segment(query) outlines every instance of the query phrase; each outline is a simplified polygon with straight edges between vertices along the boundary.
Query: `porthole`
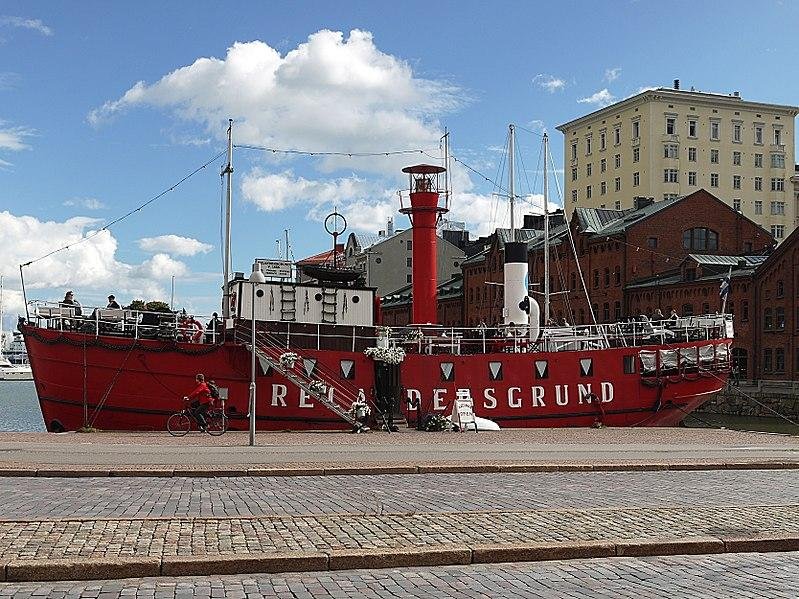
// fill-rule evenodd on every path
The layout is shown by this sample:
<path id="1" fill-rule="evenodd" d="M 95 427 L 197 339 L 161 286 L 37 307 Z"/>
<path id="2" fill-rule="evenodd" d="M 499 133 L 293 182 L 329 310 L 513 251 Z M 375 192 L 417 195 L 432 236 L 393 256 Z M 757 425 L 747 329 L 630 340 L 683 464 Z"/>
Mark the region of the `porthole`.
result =
<path id="1" fill-rule="evenodd" d="M 317 301 L 321 301 L 322 299 L 322 294 L 320 293 L 316 293 L 314 297 L 315 300 Z"/>
<path id="2" fill-rule="evenodd" d="M 356 295 L 352 297 L 352 302 L 355 303 L 359 303 L 360 299 L 360 297 Z"/>
<path id="3" fill-rule="evenodd" d="M 375 264 L 380 264 L 382 261 L 383 260 L 379 257 L 375 258 Z"/>

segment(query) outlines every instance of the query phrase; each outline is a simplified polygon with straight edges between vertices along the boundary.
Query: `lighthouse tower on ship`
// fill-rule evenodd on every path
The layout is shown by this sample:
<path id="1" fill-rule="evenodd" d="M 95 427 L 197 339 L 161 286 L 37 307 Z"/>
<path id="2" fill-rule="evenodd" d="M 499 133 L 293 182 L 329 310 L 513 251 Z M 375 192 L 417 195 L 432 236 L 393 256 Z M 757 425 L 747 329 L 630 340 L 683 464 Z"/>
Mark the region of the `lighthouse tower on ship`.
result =
<path id="1" fill-rule="evenodd" d="M 447 170 L 442 167 L 422 164 L 403 168 L 403 172 L 409 174 L 410 206 L 402 206 L 400 212 L 408 215 L 413 228 L 412 243 L 412 324 L 437 324 L 437 245 L 436 228 L 442 215 L 449 211 L 446 201 L 444 206 L 439 205 L 440 199 L 440 175 Z"/>

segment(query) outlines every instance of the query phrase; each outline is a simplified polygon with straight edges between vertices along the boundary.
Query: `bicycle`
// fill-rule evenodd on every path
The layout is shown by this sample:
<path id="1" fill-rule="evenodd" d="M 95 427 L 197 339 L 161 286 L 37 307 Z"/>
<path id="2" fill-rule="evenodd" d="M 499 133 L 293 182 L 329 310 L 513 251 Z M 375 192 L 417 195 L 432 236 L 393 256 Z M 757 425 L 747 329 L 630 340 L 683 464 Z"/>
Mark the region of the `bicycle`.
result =
<path id="1" fill-rule="evenodd" d="M 181 437 L 186 435 L 192 428 L 192 422 L 198 429 L 203 430 L 203 429 L 193 410 L 187 404 L 182 410 L 171 415 L 167 421 L 167 429 L 170 434 L 175 437 Z M 213 436 L 220 436 L 226 432 L 228 424 L 228 419 L 223 407 L 212 408 L 207 411 L 204 416 L 207 425 L 204 431 Z"/>

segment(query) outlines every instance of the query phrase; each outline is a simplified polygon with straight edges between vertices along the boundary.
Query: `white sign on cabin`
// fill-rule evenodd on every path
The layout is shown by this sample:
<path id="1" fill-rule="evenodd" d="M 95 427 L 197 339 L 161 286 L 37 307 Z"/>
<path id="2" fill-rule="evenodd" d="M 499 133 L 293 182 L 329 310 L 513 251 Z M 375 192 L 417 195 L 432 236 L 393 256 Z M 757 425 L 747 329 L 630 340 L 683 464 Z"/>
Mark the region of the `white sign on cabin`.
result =
<path id="1" fill-rule="evenodd" d="M 280 260 L 256 259 L 255 264 L 260 264 L 261 270 L 265 277 L 270 278 L 291 278 L 292 274 L 292 261 Z"/>
<path id="2" fill-rule="evenodd" d="M 470 389 L 457 389 L 452 411 L 451 419 L 454 424 L 457 424 L 461 432 L 465 431 L 467 424 L 472 424 L 476 433 L 477 427 L 475 419 L 473 401 L 471 394 Z"/>

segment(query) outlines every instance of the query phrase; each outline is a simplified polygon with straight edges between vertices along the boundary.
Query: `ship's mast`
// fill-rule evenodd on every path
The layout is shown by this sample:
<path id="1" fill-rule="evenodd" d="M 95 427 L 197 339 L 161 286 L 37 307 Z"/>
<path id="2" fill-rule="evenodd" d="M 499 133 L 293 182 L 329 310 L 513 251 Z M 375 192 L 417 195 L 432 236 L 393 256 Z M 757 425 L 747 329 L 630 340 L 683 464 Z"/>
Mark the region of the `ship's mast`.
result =
<path id="1" fill-rule="evenodd" d="M 231 229 L 232 195 L 233 151 L 232 132 L 233 120 L 229 118 L 227 158 L 227 163 L 221 174 L 226 175 L 226 196 L 225 219 L 225 243 L 224 252 L 223 281 L 223 304 L 222 308 L 223 316 L 226 319 L 230 317 L 229 285 L 231 264 Z"/>
<path id="2" fill-rule="evenodd" d="M 548 178 L 547 169 L 548 147 L 548 135 L 545 131 L 543 135 L 544 152 L 543 181 L 544 227 L 544 314 L 543 321 L 545 326 L 549 325 L 550 313 L 550 287 L 549 264 L 549 224 L 548 201 Z"/>
<path id="3" fill-rule="evenodd" d="M 510 223 L 510 241 L 515 243 L 516 239 L 515 214 L 515 128 L 513 124 L 509 124 L 509 163 L 508 171 L 509 175 Z"/>
<path id="4" fill-rule="evenodd" d="M 3 277 L 4 276 L 0 275 L 0 359 L 2 359 L 4 346 L 3 345 Z"/>

